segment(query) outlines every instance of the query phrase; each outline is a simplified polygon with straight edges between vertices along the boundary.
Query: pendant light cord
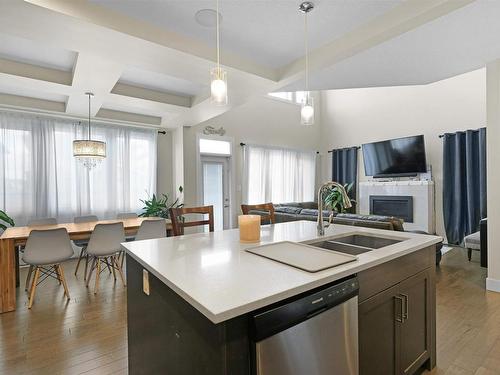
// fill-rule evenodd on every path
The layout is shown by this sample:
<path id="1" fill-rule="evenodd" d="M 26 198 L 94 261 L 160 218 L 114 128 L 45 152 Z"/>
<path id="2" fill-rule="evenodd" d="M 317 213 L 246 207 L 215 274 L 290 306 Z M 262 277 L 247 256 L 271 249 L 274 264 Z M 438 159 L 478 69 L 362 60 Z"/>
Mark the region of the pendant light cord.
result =
<path id="1" fill-rule="evenodd" d="M 305 23 L 304 21 L 305 29 L 305 85 L 306 91 L 309 91 L 308 86 L 308 71 L 309 67 L 308 48 L 308 22 L 307 20 L 308 12 L 305 12 Z"/>
<path id="2" fill-rule="evenodd" d="M 90 142 L 91 138 L 91 119 L 90 121 L 91 115 L 91 94 L 88 94 L 88 139 Z"/>
<path id="3" fill-rule="evenodd" d="M 219 0 L 216 0 L 216 34 L 217 62 L 217 74 L 219 80 L 220 78 L 220 34 L 219 15 Z"/>

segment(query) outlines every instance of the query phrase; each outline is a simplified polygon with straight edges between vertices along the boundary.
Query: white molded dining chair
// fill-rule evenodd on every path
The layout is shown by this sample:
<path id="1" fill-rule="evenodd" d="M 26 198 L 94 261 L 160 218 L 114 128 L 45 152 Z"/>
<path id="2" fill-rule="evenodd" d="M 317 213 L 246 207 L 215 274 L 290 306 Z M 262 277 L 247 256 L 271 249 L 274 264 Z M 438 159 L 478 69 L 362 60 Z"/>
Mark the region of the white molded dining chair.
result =
<path id="1" fill-rule="evenodd" d="M 102 272 L 101 263 L 104 262 L 108 267 L 112 269 L 114 279 L 116 280 L 116 276 L 115 269 L 119 272 L 123 285 L 126 286 L 125 278 L 124 277 L 121 266 L 117 259 L 117 255 L 121 252 L 121 243 L 125 241 L 124 227 L 122 222 L 117 223 L 101 224 L 97 224 L 92 233 L 86 250 L 89 257 L 92 257 L 92 263 L 86 281 L 86 285 L 88 288 L 92 274 L 95 269 L 95 280 L 94 293 L 96 294 L 98 290 L 100 273 Z"/>
<path id="2" fill-rule="evenodd" d="M 35 229 L 30 232 L 26 245 L 23 257 L 23 261 L 33 267 L 34 271 L 33 280 L 29 289 L 29 301 L 28 308 L 31 309 L 33 303 L 37 285 L 49 277 L 56 278 L 63 286 L 66 297 L 69 301 L 70 298 L 63 270 L 60 264 L 65 261 L 71 258 L 73 254 L 73 250 L 69 236 L 65 228 L 56 228 L 58 229 L 38 230 Z M 40 274 L 43 273 L 43 278 L 39 282 Z"/>
<path id="3" fill-rule="evenodd" d="M 166 223 L 165 219 L 153 219 L 149 220 L 144 220 L 141 225 L 135 237 L 136 241 L 166 237 Z"/>
<path id="4" fill-rule="evenodd" d="M 74 274 L 77 275 L 81 261 L 84 257 L 85 258 L 84 281 L 87 273 L 89 259 L 86 253 L 86 248 L 88 244 L 88 240 L 84 239 L 85 240 L 75 240 L 73 241 L 76 246 L 81 247 L 80 253 Z M 74 217 L 74 223 L 83 223 L 94 222 L 99 220 L 96 215 L 88 215 L 82 216 Z"/>

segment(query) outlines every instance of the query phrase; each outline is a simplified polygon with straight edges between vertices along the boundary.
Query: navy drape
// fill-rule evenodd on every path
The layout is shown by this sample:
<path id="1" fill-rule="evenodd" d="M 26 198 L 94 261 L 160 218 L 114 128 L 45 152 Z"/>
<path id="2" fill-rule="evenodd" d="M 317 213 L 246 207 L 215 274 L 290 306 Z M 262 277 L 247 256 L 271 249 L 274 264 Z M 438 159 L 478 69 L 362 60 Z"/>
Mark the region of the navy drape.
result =
<path id="1" fill-rule="evenodd" d="M 443 211 L 444 221 L 448 244 L 461 244 L 465 236 L 479 230 L 479 221 L 487 216 L 486 207 L 486 127 L 476 130 L 468 130 L 463 132 L 451 133 L 443 135 Z"/>
<path id="2" fill-rule="evenodd" d="M 349 195 L 352 199 L 356 199 L 357 179 L 358 153 L 358 147 L 349 147 L 351 148 L 336 149 L 332 150 L 332 180 L 340 183 L 344 185 L 354 182 L 352 189 Z"/>

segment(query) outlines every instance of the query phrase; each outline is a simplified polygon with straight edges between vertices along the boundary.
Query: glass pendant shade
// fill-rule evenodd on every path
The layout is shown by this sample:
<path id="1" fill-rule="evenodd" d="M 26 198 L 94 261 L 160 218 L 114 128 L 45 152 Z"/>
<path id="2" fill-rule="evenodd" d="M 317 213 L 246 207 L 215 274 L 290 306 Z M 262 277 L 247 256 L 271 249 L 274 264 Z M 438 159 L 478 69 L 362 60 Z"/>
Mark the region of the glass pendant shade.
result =
<path id="1" fill-rule="evenodd" d="M 91 140 L 73 140 L 73 154 L 76 159 L 89 169 L 96 167 L 102 160 L 106 158 L 106 143 L 101 141 Z"/>
<path id="2" fill-rule="evenodd" d="M 313 98 L 311 97 L 309 92 L 307 92 L 302 101 L 301 108 L 301 124 L 306 126 L 315 124 L 314 123 L 314 107 Z"/>
<path id="3" fill-rule="evenodd" d="M 211 79 L 211 86 L 210 84 L 211 92 L 211 99 L 214 104 L 222 106 L 227 105 L 228 101 L 227 84 L 227 74 L 223 69 L 219 67 L 215 67 L 210 71 Z"/>

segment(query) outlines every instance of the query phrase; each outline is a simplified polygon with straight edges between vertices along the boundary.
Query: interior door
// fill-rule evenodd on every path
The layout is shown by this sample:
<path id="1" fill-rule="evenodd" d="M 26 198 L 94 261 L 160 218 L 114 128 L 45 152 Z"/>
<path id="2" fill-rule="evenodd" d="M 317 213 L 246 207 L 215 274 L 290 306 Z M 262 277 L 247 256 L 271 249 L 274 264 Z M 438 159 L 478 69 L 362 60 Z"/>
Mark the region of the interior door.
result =
<path id="1" fill-rule="evenodd" d="M 201 160 L 202 186 L 202 205 L 212 205 L 214 208 L 214 229 L 217 230 L 229 229 L 230 206 L 229 185 L 229 162 L 227 157 L 207 156 L 202 156 Z"/>

